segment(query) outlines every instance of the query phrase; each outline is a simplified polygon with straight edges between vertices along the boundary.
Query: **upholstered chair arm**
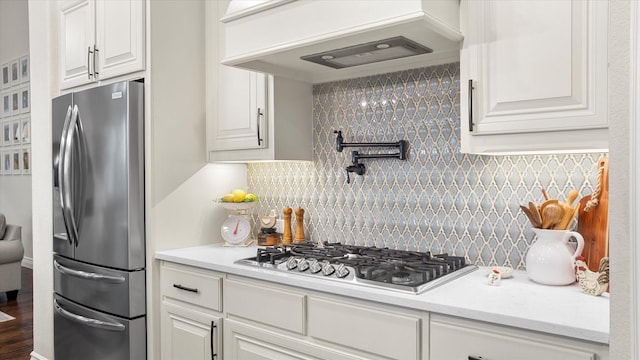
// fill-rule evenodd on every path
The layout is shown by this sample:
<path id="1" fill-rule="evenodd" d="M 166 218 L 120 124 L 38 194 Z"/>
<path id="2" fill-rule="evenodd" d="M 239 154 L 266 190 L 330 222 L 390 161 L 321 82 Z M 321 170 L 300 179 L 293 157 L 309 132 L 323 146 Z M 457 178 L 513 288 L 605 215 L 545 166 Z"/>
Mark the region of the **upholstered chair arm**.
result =
<path id="1" fill-rule="evenodd" d="M 0 264 L 8 263 L 22 260 L 24 253 L 24 248 L 21 239 L 21 227 L 16 225 L 7 225 L 7 229 L 4 238 L 0 240 Z"/>

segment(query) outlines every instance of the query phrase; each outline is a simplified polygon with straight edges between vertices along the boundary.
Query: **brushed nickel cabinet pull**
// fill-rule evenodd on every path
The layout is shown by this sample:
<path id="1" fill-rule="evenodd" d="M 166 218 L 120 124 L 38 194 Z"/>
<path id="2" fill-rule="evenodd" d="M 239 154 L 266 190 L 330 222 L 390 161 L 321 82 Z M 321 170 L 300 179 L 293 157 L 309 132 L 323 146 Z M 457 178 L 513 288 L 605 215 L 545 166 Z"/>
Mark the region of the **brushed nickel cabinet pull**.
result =
<path id="1" fill-rule="evenodd" d="M 260 123 L 260 118 L 263 114 L 263 113 L 260 107 L 258 107 L 257 116 L 257 134 L 258 146 L 261 146 L 263 139 L 261 138 Z"/>
<path id="2" fill-rule="evenodd" d="M 97 49 L 97 47 L 94 43 L 93 62 L 93 72 L 94 76 L 96 79 L 96 81 L 99 74 L 99 73 L 96 69 L 96 59 L 99 49 Z"/>
<path id="3" fill-rule="evenodd" d="M 91 49 L 91 46 L 88 47 L 87 60 L 87 69 L 88 79 L 91 80 L 91 78 L 93 75 L 90 65 L 91 65 L 90 60 L 91 54 L 93 53 Z M 95 64 L 94 65 L 95 67 Z"/>
<path id="4" fill-rule="evenodd" d="M 473 132 L 473 108 L 472 104 L 473 100 L 473 89 L 474 89 L 473 85 L 473 81 L 471 78 L 468 82 L 468 88 L 469 86 L 468 93 L 468 120 L 469 132 Z"/>

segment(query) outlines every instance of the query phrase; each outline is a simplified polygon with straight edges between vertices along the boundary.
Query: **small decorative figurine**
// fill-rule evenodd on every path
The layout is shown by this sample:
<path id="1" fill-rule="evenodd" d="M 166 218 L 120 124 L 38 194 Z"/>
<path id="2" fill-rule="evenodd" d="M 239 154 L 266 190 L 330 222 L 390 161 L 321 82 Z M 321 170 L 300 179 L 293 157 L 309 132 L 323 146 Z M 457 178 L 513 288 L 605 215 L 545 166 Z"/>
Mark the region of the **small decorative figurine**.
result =
<path id="1" fill-rule="evenodd" d="M 594 272 L 588 269 L 584 257 L 578 256 L 575 263 L 576 267 L 576 278 L 583 292 L 592 295 L 599 296 L 607 291 L 609 283 L 609 261 L 608 257 L 605 257 L 600 260 L 598 272 Z"/>
<path id="2" fill-rule="evenodd" d="M 501 278 L 501 274 L 499 270 L 495 269 L 493 269 L 489 274 L 488 278 L 489 280 L 489 285 L 495 286 L 499 285 Z"/>

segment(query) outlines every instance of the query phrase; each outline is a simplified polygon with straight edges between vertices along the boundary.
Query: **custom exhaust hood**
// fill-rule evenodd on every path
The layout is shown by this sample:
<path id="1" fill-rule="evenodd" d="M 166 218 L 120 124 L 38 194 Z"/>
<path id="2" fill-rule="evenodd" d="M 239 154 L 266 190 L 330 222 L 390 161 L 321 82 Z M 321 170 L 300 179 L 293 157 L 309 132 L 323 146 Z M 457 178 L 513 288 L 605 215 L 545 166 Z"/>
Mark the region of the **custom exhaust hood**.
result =
<path id="1" fill-rule="evenodd" d="M 459 0 L 232 0 L 226 14 L 222 17 L 224 46 L 222 64 L 283 76 L 313 83 L 332 81 L 457 61 L 459 57 L 460 42 L 463 38 L 459 28 Z"/>

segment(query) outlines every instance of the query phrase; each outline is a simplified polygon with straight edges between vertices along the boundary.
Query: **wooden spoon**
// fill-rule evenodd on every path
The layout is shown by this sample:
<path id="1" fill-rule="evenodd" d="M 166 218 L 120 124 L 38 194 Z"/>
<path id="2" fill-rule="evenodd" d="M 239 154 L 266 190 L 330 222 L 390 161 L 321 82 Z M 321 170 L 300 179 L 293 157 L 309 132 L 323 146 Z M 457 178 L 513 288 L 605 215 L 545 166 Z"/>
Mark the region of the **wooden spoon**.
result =
<path id="1" fill-rule="evenodd" d="M 565 211 L 562 206 L 557 203 L 550 203 L 542 209 L 541 213 L 542 219 L 542 229 L 551 229 L 555 225 L 561 221 L 564 215 Z"/>
<path id="2" fill-rule="evenodd" d="M 530 209 L 522 205 L 520 205 L 520 207 L 527 217 L 531 223 L 533 227 L 539 227 L 537 223 L 537 220 L 535 216 L 530 210 Z"/>
<path id="3" fill-rule="evenodd" d="M 573 207 L 573 203 L 577 198 L 579 193 L 578 192 L 576 189 L 571 189 L 573 190 L 570 190 L 567 196 L 567 200 L 566 204 L 571 207 Z"/>
<path id="4" fill-rule="evenodd" d="M 545 189 L 543 188 L 542 187 L 541 191 L 544 197 L 545 201 L 549 200 L 550 199 Z"/>
<path id="5" fill-rule="evenodd" d="M 520 205 L 520 207 L 527 217 L 531 223 L 533 227 L 538 228 L 540 228 L 541 224 L 541 223 L 537 221 L 537 217 L 532 213 L 530 209 L 522 205 Z M 536 212 L 537 214 L 537 209 Z"/>
<path id="6" fill-rule="evenodd" d="M 533 215 L 535 219 L 534 227 L 539 228 L 541 227 L 542 223 L 542 219 L 538 208 L 533 202 L 529 202 L 528 205 L 529 205 L 529 209 Z"/>
<path id="7" fill-rule="evenodd" d="M 556 199 L 549 199 L 545 201 L 540 205 L 539 211 L 541 215 L 546 207 L 551 204 L 556 204 L 556 205 L 560 202 Z"/>
<path id="8" fill-rule="evenodd" d="M 560 222 L 559 222 L 552 228 L 555 230 L 565 230 L 571 225 L 573 218 L 577 215 L 576 210 L 572 205 L 578 195 L 578 190 L 572 189 L 569 193 L 567 197 L 567 203 L 558 203 L 563 207 L 564 211 L 564 215 Z"/>

